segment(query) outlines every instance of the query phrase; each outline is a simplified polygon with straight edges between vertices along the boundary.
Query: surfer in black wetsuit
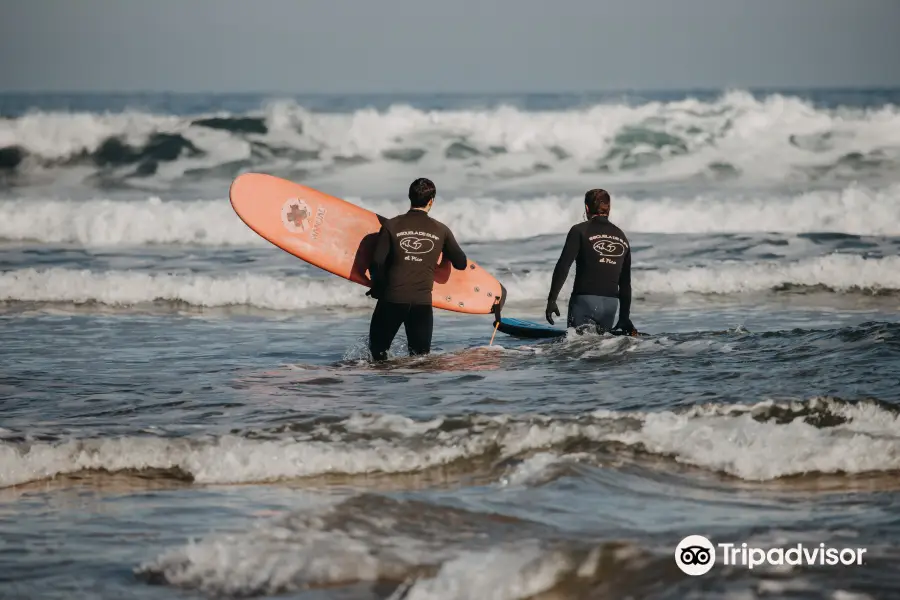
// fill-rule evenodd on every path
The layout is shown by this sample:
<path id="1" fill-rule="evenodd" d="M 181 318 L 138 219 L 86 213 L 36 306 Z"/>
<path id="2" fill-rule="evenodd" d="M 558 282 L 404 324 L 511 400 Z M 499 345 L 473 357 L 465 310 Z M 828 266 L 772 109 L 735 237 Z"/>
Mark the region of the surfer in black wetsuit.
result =
<path id="1" fill-rule="evenodd" d="M 631 335 L 637 333 L 630 319 L 631 295 L 631 254 L 629 241 L 622 230 L 609 221 L 610 197 L 607 191 L 600 189 L 592 189 L 585 194 L 585 207 L 586 221 L 575 225 L 570 229 L 563 249 L 554 270 L 545 314 L 549 323 L 554 324 L 552 314 L 560 316 L 556 300 L 569 272 L 572 263 L 576 261 L 576 276 L 568 307 L 567 326 L 576 328 L 590 323 L 602 331 L 621 330 Z M 612 327 L 617 307 L 619 312 L 618 322 Z"/>
<path id="2" fill-rule="evenodd" d="M 388 350 L 401 325 L 405 326 L 409 355 L 429 354 L 431 345 L 433 322 L 432 295 L 437 258 L 442 254 L 458 271 L 467 268 L 467 258 L 447 226 L 433 219 L 427 214 L 433 205 L 436 189 L 433 181 L 419 177 L 409 187 L 410 210 L 384 222 L 380 230 L 369 269 L 372 286 L 367 295 L 378 300 L 370 324 L 369 347 L 374 361 L 386 360 Z"/>

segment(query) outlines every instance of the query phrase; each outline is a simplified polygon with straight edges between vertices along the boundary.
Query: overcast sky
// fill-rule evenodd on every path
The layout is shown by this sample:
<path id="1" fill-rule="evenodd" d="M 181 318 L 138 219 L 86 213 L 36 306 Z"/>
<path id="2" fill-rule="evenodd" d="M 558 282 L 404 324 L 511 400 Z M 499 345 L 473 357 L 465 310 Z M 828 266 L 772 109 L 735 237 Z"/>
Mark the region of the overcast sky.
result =
<path id="1" fill-rule="evenodd" d="M 0 0 L 0 90 L 133 91 L 417 92 L 566 91 L 715 87 L 898 85 L 900 80 L 900 0 L 213 0 Z"/>

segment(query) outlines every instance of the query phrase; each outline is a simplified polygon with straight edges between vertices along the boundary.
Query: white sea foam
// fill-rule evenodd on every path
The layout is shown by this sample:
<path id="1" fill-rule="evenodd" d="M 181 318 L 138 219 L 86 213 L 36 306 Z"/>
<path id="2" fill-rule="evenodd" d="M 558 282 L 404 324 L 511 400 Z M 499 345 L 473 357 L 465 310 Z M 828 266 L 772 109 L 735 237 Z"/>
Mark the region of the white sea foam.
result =
<path id="1" fill-rule="evenodd" d="M 629 444 L 641 444 L 650 452 L 673 456 L 680 462 L 731 474 L 746 480 L 768 480 L 789 475 L 808 473 L 858 473 L 870 471 L 889 471 L 900 468 L 900 417 L 873 405 L 840 405 L 823 401 L 835 415 L 848 419 L 846 423 L 830 428 L 818 428 L 798 418 L 784 424 L 755 420 L 753 415 L 770 407 L 775 403 L 767 402 L 745 407 L 704 407 L 680 414 L 668 411 L 646 414 L 641 429 L 614 435 L 610 438 Z"/>
<path id="2" fill-rule="evenodd" d="M 272 310 L 300 310 L 313 307 L 332 306 L 365 306 L 372 303 L 364 294 L 364 288 L 340 278 L 308 279 L 292 277 L 277 278 L 272 276 L 247 273 L 229 276 L 213 276 L 201 274 L 154 274 L 132 271 L 95 272 L 54 267 L 46 270 L 28 269 L 0 273 L 0 300 L 28 301 L 33 302 L 98 303 L 115 306 L 129 306 L 151 303 L 155 301 L 180 302 L 199 307 L 222 307 L 240 305 Z"/>
<path id="3" fill-rule="evenodd" d="M 775 232 L 786 233 L 837 232 L 861 235 L 900 235 L 900 185 L 874 190 L 854 185 L 840 191 L 816 191 L 786 197 L 766 197 L 762 195 L 724 197 L 704 196 L 682 199 L 666 197 L 636 201 L 626 196 L 615 198 L 613 221 L 629 233 L 698 233 Z M 0 201 L 0 239 L 106 246 L 157 244 L 192 244 L 212 246 L 262 246 L 268 244 L 237 217 L 227 200 L 164 201 L 154 197 L 141 201 L 116 201 L 100 199 L 83 202 L 28 199 Z M 431 215 L 447 224 L 461 241 L 497 241 L 528 238 L 548 234 L 563 234 L 582 218 L 583 198 L 563 196 L 545 196 L 515 200 L 461 197 L 439 201 Z M 387 217 L 407 210 L 408 202 L 372 199 L 347 198 Z"/>
<path id="4" fill-rule="evenodd" d="M 703 406 L 684 412 L 621 413 L 601 410 L 587 419 L 491 417 L 476 417 L 471 427 L 442 431 L 440 418 L 424 425 L 399 416 L 371 422 L 368 428 L 358 419 L 350 436 L 322 425 L 318 432 L 274 439 L 249 439 L 236 434 L 200 439 L 149 437 L 126 437 L 29 443 L 0 442 L 0 488 L 90 469 L 181 469 L 199 483 L 250 483 L 338 473 L 349 474 L 414 472 L 497 451 L 502 459 L 537 451 L 547 451 L 573 439 L 620 442 L 706 469 L 724 472 L 746 480 L 764 480 L 804 473 L 857 473 L 900 469 L 899 416 L 874 405 L 852 405 L 826 400 L 813 400 L 797 406 L 827 411 L 846 420 L 835 427 L 819 428 L 799 418 L 785 424 L 753 418 L 773 406 L 771 401 L 751 406 Z M 539 473 L 555 461 L 552 456 L 539 455 L 503 481 L 518 485 L 540 482 Z M 566 460 L 579 459 L 575 455 L 559 457 Z"/>
<path id="5" fill-rule="evenodd" d="M 0 273 L 0 301 L 13 301 L 56 303 L 98 303 L 116 306 L 142 305 L 158 301 L 179 302 L 198 307 L 248 306 L 262 309 L 292 311 L 331 306 L 356 307 L 371 306 L 372 301 L 364 295 L 364 288 L 345 280 L 333 277 L 318 279 L 245 273 L 230 275 L 215 275 L 191 273 L 152 273 L 133 271 L 91 271 L 53 267 L 48 269 L 27 268 Z M 698 294 L 736 294 L 762 292 L 785 286 L 824 286 L 838 292 L 900 290 L 900 257 L 892 256 L 879 259 L 867 259 L 857 255 L 835 254 L 792 262 L 771 261 L 752 263 L 735 262 L 719 263 L 707 267 L 661 270 L 636 270 L 633 274 L 634 293 L 639 295 Z M 533 271 L 526 274 L 514 274 L 499 277 L 508 291 L 508 306 L 545 299 L 552 273 L 548 271 Z M 565 302 L 569 289 L 567 284 L 559 298 Z"/>

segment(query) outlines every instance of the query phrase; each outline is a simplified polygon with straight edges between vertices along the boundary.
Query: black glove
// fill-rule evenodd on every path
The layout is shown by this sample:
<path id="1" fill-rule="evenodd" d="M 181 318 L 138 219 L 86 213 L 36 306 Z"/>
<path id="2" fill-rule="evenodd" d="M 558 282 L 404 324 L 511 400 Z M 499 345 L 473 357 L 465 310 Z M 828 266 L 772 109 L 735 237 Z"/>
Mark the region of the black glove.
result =
<path id="1" fill-rule="evenodd" d="M 628 317 L 620 318 L 613 329 L 614 330 L 621 330 L 630 335 L 635 335 L 638 333 L 636 329 L 633 324 Z"/>
<path id="2" fill-rule="evenodd" d="M 548 322 L 552 325 L 555 323 L 551 315 L 556 313 L 556 316 L 560 316 L 560 312 L 555 300 L 548 300 L 545 313 L 546 318 Z"/>
<path id="3" fill-rule="evenodd" d="M 365 295 L 372 298 L 377 300 L 380 299 L 382 290 L 380 286 L 375 286 L 371 286 Z"/>

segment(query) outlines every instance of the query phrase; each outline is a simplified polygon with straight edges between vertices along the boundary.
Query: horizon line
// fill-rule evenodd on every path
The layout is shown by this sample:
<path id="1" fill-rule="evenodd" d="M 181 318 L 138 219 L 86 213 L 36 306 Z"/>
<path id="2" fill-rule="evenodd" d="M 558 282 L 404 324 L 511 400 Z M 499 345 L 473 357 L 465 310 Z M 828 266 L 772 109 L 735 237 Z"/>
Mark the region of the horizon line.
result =
<path id="1" fill-rule="evenodd" d="M 401 90 L 359 91 L 293 91 L 272 89 L 268 90 L 194 90 L 112 89 L 78 90 L 54 89 L 20 89 L 0 90 L 0 95 L 188 95 L 204 96 L 213 95 L 248 96 L 272 95 L 301 96 L 477 96 L 527 95 L 534 96 L 599 95 L 636 93 L 648 94 L 661 93 L 721 93 L 734 91 L 757 92 L 788 91 L 798 92 L 809 91 L 900 91 L 900 83 L 894 84 L 861 85 L 845 84 L 817 85 L 764 85 L 744 86 L 736 85 L 669 87 L 652 88 L 632 87 L 597 89 L 563 89 L 551 91 L 517 89 L 488 91 L 484 90 L 422 91 Z"/>

